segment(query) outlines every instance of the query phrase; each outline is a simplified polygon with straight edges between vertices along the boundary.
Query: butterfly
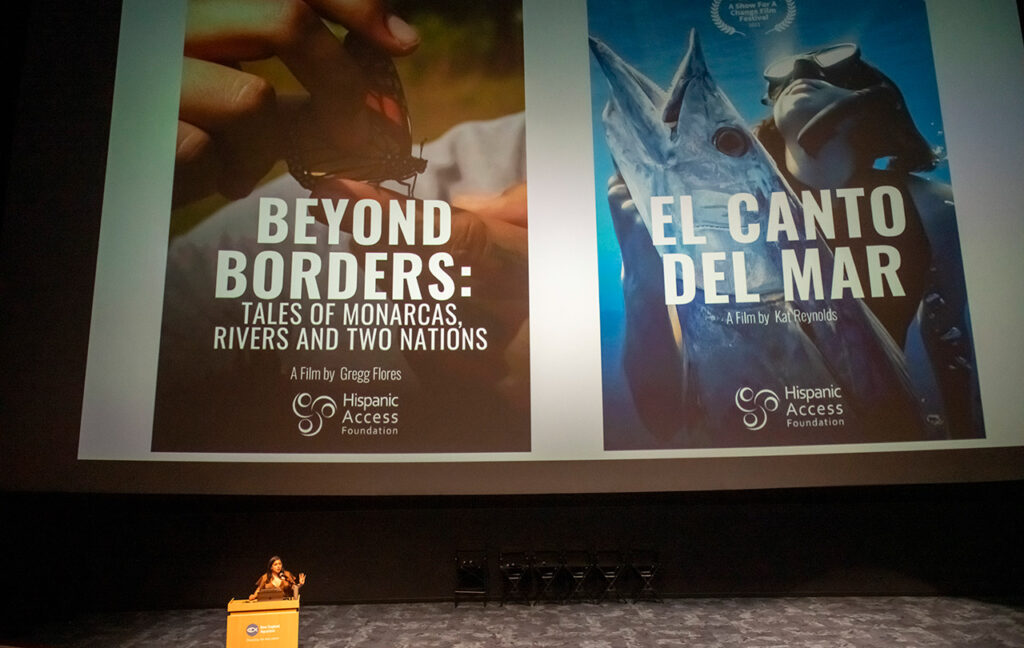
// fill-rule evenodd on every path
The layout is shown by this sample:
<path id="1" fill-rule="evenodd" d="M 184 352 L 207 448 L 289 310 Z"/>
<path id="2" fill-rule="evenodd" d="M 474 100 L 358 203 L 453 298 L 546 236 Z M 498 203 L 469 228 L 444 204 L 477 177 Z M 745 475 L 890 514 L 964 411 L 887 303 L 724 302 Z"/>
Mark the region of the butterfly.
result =
<path id="1" fill-rule="evenodd" d="M 365 101 L 370 135 L 365 146 L 355 151 L 341 151 L 331 145 L 328 140 L 309 129 L 294 128 L 292 134 L 292 150 L 288 162 L 290 172 L 302 186 L 310 190 L 325 177 L 338 177 L 378 184 L 385 181 L 394 180 L 406 186 L 410 195 L 415 184 L 415 176 L 425 170 L 428 161 L 412 154 L 411 123 L 402 85 L 390 56 L 353 31 L 345 37 L 344 48 L 363 72 L 366 83 Z"/>

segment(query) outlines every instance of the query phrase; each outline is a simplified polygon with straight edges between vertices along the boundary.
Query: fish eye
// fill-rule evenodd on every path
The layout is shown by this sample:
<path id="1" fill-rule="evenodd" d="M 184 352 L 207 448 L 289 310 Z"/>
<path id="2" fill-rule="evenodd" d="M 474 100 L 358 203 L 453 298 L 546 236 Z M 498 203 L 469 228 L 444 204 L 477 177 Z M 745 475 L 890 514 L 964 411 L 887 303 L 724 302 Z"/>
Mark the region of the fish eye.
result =
<path id="1" fill-rule="evenodd" d="M 712 141 L 716 149 L 728 156 L 733 157 L 739 157 L 745 154 L 749 150 L 750 146 L 749 140 L 747 134 L 739 128 L 728 126 L 717 129 L 714 135 Z"/>

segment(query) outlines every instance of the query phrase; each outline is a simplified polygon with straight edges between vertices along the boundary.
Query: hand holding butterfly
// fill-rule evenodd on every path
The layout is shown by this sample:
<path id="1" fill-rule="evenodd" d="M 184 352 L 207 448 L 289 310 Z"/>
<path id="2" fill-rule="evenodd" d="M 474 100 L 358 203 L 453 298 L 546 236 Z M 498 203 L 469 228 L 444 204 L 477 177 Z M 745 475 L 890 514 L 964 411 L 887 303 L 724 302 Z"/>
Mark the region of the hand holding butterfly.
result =
<path id="1" fill-rule="evenodd" d="M 240 63 L 278 56 L 310 95 L 310 109 L 326 135 L 341 149 L 357 146 L 367 135 L 362 73 L 322 19 L 331 20 L 357 32 L 392 55 L 407 55 L 419 45 L 419 36 L 413 27 L 386 11 L 383 0 L 189 0 L 176 155 L 174 202 L 177 206 L 219 192 L 230 199 L 246 196 L 277 160 L 284 157 L 287 143 L 282 141 L 282 115 L 286 110 L 268 79 L 240 70 Z"/>
<path id="2" fill-rule="evenodd" d="M 398 247 L 386 244 L 386 236 L 376 245 L 363 248 L 367 252 L 414 252 L 426 256 L 441 252 L 450 254 L 455 262 L 451 274 L 459 288 L 469 288 L 471 299 L 456 299 L 461 326 L 487 328 L 487 350 L 457 356 L 443 353 L 406 354 L 422 377 L 446 380 L 453 389 L 460 384 L 467 389 L 490 389 L 515 408 L 525 410 L 529 403 L 529 329 L 527 211 L 527 187 L 524 183 L 510 187 L 498 196 L 467 196 L 454 198 L 451 213 L 451 236 L 442 245 Z M 390 201 L 398 199 L 404 207 L 408 197 L 375 186 L 347 179 L 331 178 L 321 182 L 312 193 L 313 198 L 348 199 L 354 201 L 369 199 L 380 203 L 385 212 Z M 422 231 L 422 203 L 417 200 L 416 231 Z M 461 276 L 458 268 L 471 268 L 470 276 Z M 341 228 L 350 227 L 352 220 L 344 219 Z"/>

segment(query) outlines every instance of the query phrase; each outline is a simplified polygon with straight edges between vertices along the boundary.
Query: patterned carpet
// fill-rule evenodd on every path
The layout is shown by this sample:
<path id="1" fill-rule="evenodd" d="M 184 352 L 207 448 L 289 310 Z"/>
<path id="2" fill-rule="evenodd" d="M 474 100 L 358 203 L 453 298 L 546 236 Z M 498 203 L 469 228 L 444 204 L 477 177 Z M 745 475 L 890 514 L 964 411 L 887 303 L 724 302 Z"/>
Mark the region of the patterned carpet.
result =
<path id="1" fill-rule="evenodd" d="M 300 617 L 300 646 L 306 648 L 503 648 L 508 647 L 571 648 L 646 648 L 663 646 L 769 648 L 987 648 L 1024 647 L 1024 604 L 935 597 L 825 597 L 819 598 L 671 599 L 664 602 L 635 603 L 508 605 L 464 603 L 455 608 L 451 603 L 303 606 Z M 203 610 L 123 613 L 66 621 L 11 638 L 3 637 L 2 645 L 41 647 L 220 647 L 225 645 L 225 610 Z"/>

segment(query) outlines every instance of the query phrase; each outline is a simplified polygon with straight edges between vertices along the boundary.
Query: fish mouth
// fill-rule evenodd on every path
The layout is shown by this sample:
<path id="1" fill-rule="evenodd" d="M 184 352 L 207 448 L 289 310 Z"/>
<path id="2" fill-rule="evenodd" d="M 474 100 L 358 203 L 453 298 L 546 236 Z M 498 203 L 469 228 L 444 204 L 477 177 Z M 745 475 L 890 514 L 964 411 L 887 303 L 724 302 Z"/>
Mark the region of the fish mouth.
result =
<path id="1" fill-rule="evenodd" d="M 689 40 L 686 54 L 674 77 L 661 115 L 662 121 L 674 129 L 678 122 L 684 100 L 687 92 L 695 81 L 708 79 L 708 72 L 698 34 L 694 28 L 689 31 Z"/>
<path id="2" fill-rule="evenodd" d="M 626 62 L 602 42 L 592 36 L 589 40 L 591 50 L 608 80 L 611 90 L 611 98 L 605 112 L 612 110 L 617 114 L 615 120 L 624 130 L 628 130 L 637 142 L 653 141 L 662 136 L 664 127 L 660 118 L 661 108 L 667 99 L 664 90 Z"/>
<path id="3" fill-rule="evenodd" d="M 679 116 L 686 91 L 689 85 L 689 81 L 685 80 L 678 88 L 676 95 L 666 106 L 662 115 L 662 119 L 664 123 L 674 130 L 678 124 Z"/>

